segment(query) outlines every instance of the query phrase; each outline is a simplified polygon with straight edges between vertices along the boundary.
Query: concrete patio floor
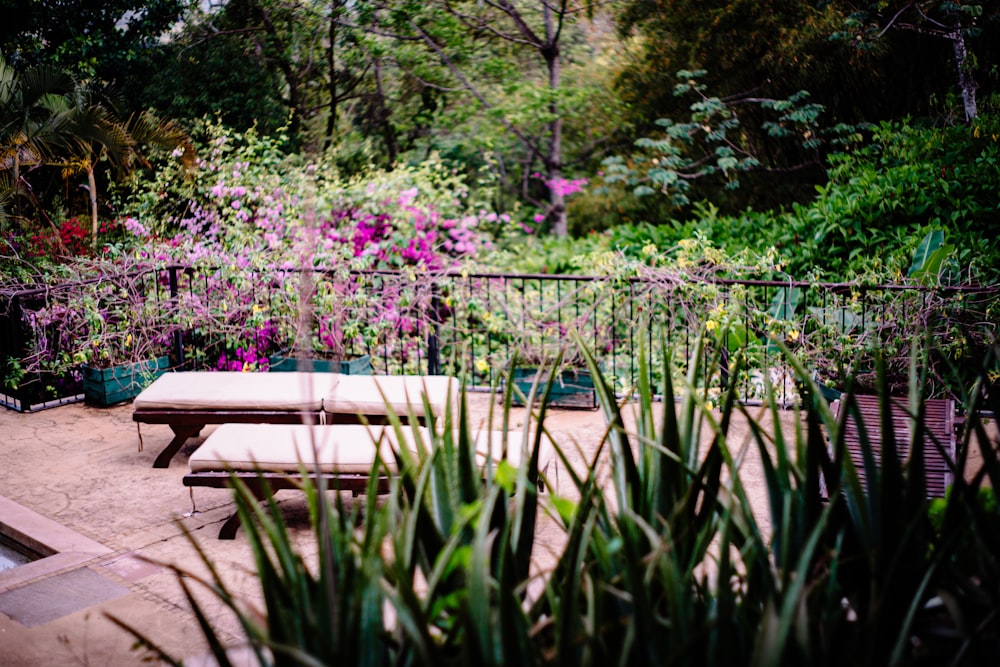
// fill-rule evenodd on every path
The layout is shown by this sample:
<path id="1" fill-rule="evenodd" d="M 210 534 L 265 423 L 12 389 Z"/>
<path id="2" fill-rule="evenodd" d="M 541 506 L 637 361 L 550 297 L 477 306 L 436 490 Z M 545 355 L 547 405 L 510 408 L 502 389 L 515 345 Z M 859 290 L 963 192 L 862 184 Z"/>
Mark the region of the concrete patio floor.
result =
<path id="1" fill-rule="evenodd" d="M 70 531 L 52 538 L 66 540 L 64 552 L 36 570 L 17 568 L 0 573 L 0 665 L 7 667 L 66 664 L 117 665 L 141 664 L 148 653 L 133 647 L 134 639 L 108 619 L 109 614 L 127 622 L 173 656 L 188 661 L 208 651 L 175 575 L 166 565 L 173 564 L 195 572 L 204 571 L 185 531 L 189 532 L 225 574 L 228 583 L 248 605 L 262 606 L 249 549 L 242 531 L 233 542 L 215 539 L 219 526 L 232 512 L 231 495 L 223 489 L 188 489 L 182 485 L 189 455 L 204 439 L 192 439 L 167 469 L 152 469 L 153 458 L 171 437 L 167 426 L 142 426 L 142 452 L 130 403 L 104 410 L 73 404 L 25 415 L 0 408 L 0 522 L 19 512 L 40 531 Z M 599 412 L 552 410 L 545 422 L 561 444 L 572 449 L 574 461 L 589 459 L 600 441 L 604 421 Z M 302 494 L 283 492 L 277 497 L 303 551 L 309 554 L 308 516 Z M 213 620 L 229 642 L 236 646 L 242 641 L 235 621 L 208 596 L 199 596 L 205 600 Z M 743 480 L 754 495 L 764 492 L 759 464 L 751 454 L 743 464 Z M 491 408 L 491 395 L 470 394 L 472 424 L 483 425 Z M 559 538 L 553 525 L 541 522 L 538 543 L 557 550 Z M 747 428 L 737 419 L 729 439 L 739 445 Z M 525 410 L 514 409 L 513 423 L 523 423 Z M 788 428 L 794 413 L 782 415 L 783 428 Z"/>
<path id="2" fill-rule="evenodd" d="M 172 436 L 167 426 L 142 425 L 143 450 L 129 403 L 102 410 L 77 403 L 25 414 L 0 408 L 0 520 L 7 524 L 15 511 L 42 533 L 69 529 L 64 554 L 0 573 L 0 665 L 6 667 L 60 664 L 139 665 L 149 653 L 133 648 L 134 638 L 108 620 L 109 614 L 127 622 L 174 657 L 189 659 L 205 655 L 207 648 L 174 573 L 164 565 L 174 564 L 199 573 L 204 570 L 185 532 L 189 532 L 225 574 L 228 584 L 250 605 L 261 606 L 249 548 L 241 532 L 233 542 L 216 539 L 219 526 L 233 511 L 230 491 L 184 487 L 181 480 L 187 469 L 187 456 L 214 430 L 212 426 L 186 444 L 167 469 L 152 469 L 154 457 Z M 553 411 L 547 422 L 550 428 L 580 443 L 584 452 L 596 446 L 603 422 L 597 411 Z M 306 554 L 310 548 L 307 512 L 302 494 L 281 491 L 277 497 Z M 202 596 L 229 642 L 241 642 L 237 624 L 210 596 Z M 471 394 L 469 402 L 474 424 L 484 424 L 492 402 L 488 394 Z M 514 409 L 514 423 L 523 423 L 525 410 Z"/>

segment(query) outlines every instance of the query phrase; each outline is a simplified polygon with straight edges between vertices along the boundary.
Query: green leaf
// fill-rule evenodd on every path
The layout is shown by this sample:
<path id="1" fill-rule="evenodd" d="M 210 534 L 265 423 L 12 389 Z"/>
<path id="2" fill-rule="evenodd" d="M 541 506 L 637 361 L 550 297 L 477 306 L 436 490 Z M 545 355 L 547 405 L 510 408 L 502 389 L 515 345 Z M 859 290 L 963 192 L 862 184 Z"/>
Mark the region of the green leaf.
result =
<path id="1" fill-rule="evenodd" d="M 517 481 L 518 473 L 518 469 L 511 465 L 507 459 L 503 459 L 497 463 L 494 480 L 506 493 L 513 494 Z"/>
<path id="2" fill-rule="evenodd" d="M 563 522 L 567 525 L 571 524 L 576 513 L 578 504 L 572 500 L 561 496 L 551 496 L 550 500 L 557 514 Z"/>
<path id="3" fill-rule="evenodd" d="M 920 274 L 932 272 L 936 275 L 937 271 L 932 267 L 936 264 L 938 269 L 943 258 L 938 256 L 939 251 L 943 248 L 944 240 L 944 231 L 939 228 L 928 233 L 921 241 L 914 253 L 908 273 L 908 277 L 916 277 Z"/>
<path id="4" fill-rule="evenodd" d="M 920 270 L 910 274 L 911 277 L 925 284 L 932 284 L 938 282 L 941 275 L 943 266 L 954 250 L 954 246 L 950 245 L 945 245 L 931 253 L 926 260 L 925 266 Z"/>
<path id="5" fill-rule="evenodd" d="M 791 320 L 794 315 L 800 301 L 802 293 L 802 289 L 798 287 L 782 287 L 774 296 L 768 311 L 772 318 L 779 320 Z"/>

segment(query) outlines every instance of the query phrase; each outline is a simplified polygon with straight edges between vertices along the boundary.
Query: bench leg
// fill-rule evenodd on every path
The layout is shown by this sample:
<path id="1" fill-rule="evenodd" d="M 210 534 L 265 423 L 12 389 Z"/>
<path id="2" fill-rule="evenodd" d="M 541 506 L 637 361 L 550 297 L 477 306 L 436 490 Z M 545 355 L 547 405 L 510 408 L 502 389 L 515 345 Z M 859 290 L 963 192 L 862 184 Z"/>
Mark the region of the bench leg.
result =
<path id="1" fill-rule="evenodd" d="M 238 512 L 234 512 L 222 525 L 218 535 L 218 539 L 223 540 L 233 540 L 240 526 L 240 518 Z M 258 502 L 265 502 L 271 494 L 268 488 L 257 480 L 247 481 L 247 487 Z"/>
<path id="2" fill-rule="evenodd" d="M 169 425 L 175 436 L 171 441 L 159 454 L 153 464 L 153 468 L 164 468 L 168 467 L 171 459 L 181 448 L 190 437 L 194 437 L 198 435 L 203 427 L 203 425 L 192 425 L 188 426 L 176 425 Z"/>
<path id="3" fill-rule="evenodd" d="M 218 539 L 223 540 L 234 540 L 236 533 L 240 526 L 240 519 L 238 513 L 233 513 L 222 525 L 218 535 Z"/>

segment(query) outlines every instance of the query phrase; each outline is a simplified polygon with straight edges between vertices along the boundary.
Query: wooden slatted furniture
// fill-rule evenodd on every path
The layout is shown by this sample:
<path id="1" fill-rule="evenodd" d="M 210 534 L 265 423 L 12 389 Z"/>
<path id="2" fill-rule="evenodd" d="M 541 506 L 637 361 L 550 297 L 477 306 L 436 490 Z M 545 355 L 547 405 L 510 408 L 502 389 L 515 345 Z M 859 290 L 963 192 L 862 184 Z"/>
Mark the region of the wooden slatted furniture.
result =
<path id="1" fill-rule="evenodd" d="M 951 399 L 927 399 L 924 403 L 925 416 L 923 449 L 926 478 L 925 482 L 928 497 L 943 497 L 947 488 L 952 482 L 952 465 L 955 459 L 956 437 L 955 402 Z M 858 412 L 863 423 L 874 457 L 877 463 L 881 454 L 882 433 L 879 396 L 871 395 L 855 395 Z M 891 398 L 891 414 L 896 445 L 904 461 L 909 455 L 913 422 L 908 413 L 908 398 Z M 845 443 L 862 483 L 866 489 L 864 462 L 861 446 L 861 434 L 853 412 L 847 415 L 844 430 Z M 830 405 L 838 419 L 843 419 L 841 412 L 845 407 L 844 399 Z"/>

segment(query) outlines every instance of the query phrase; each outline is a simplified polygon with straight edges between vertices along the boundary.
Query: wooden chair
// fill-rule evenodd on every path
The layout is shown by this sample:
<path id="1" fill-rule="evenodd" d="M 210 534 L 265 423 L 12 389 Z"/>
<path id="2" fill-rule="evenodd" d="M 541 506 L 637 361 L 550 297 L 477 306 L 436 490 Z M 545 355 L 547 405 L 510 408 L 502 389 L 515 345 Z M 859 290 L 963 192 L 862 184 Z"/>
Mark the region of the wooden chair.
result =
<path id="1" fill-rule="evenodd" d="M 952 468 L 955 459 L 956 439 L 955 402 L 951 399 L 929 399 L 924 402 L 924 431 L 923 452 L 926 477 L 925 484 L 928 497 L 943 497 L 947 488 L 952 482 Z M 879 397 L 874 395 L 854 395 L 858 414 L 864 425 L 874 458 L 878 463 L 881 454 L 882 432 Z M 907 459 L 912 438 L 911 433 L 913 422 L 908 413 L 908 398 L 892 398 L 890 411 L 897 448 L 902 459 Z M 844 423 L 844 439 L 847 450 L 856 468 L 863 487 L 867 489 L 861 443 L 861 434 L 854 412 L 849 412 Z M 845 398 L 830 405 L 838 419 L 843 420 L 842 412 L 845 408 Z"/>

